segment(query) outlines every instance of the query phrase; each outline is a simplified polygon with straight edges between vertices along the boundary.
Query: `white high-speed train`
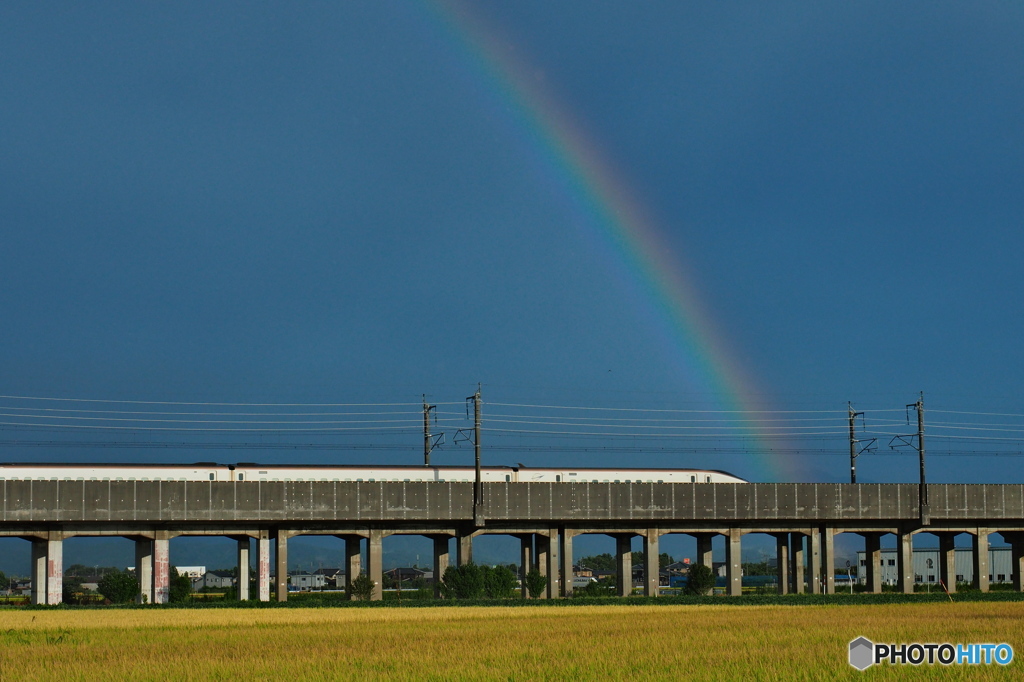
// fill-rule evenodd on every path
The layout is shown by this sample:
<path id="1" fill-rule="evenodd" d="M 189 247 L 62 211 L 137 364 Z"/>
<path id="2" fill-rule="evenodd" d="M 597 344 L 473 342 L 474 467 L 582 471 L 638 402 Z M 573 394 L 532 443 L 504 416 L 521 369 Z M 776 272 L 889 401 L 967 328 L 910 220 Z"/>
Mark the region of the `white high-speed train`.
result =
<path id="1" fill-rule="evenodd" d="M 345 465 L 334 466 L 314 465 L 264 465 L 252 463 L 224 464 L 202 462 L 193 464 L 90 464 L 18 463 L 0 464 L 0 480 L 117 481 L 395 481 L 475 482 L 475 469 L 471 467 L 445 466 Z M 743 483 L 747 481 L 722 471 L 695 469 L 534 468 L 520 465 L 516 467 L 495 466 L 481 467 L 481 477 L 484 482 L 578 482 L 637 483 L 641 482 L 676 483 Z"/>

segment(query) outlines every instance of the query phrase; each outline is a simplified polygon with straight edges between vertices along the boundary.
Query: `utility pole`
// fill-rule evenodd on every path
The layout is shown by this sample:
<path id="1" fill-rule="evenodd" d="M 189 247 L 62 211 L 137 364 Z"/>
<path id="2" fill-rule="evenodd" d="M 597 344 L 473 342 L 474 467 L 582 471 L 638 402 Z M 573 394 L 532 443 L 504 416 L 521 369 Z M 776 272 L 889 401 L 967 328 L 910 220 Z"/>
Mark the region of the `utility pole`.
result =
<path id="1" fill-rule="evenodd" d="M 906 407 L 914 407 L 917 413 L 918 429 L 917 435 L 920 470 L 920 486 L 919 490 L 920 520 L 922 525 L 930 525 L 930 513 L 926 480 L 925 457 L 924 422 L 924 412 L 923 391 L 922 391 L 917 402 Z"/>
<path id="2" fill-rule="evenodd" d="M 855 412 L 852 407 L 852 403 L 848 403 L 849 419 L 849 437 L 850 459 L 850 465 L 851 483 L 856 483 L 856 459 L 857 455 L 856 446 L 857 442 L 855 432 L 855 420 L 857 416 L 863 415 L 863 412 Z"/>
<path id="3" fill-rule="evenodd" d="M 849 417 L 849 434 L 851 483 L 856 483 L 856 458 L 865 452 L 872 452 L 875 450 L 876 438 L 862 440 L 856 439 L 855 424 L 856 417 L 862 417 L 862 428 L 866 428 L 864 421 L 864 412 L 856 412 L 852 407 L 852 403 L 848 403 Z M 865 443 L 863 447 L 858 448 L 859 443 Z"/>
<path id="4" fill-rule="evenodd" d="M 425 399 L 425 395 L 423 395 L 424 438 L 424 467 L 430 467 L 430 454 L 433 446 L 432 445 L 429 421 L 430 412 L 436 408 L 436 405 L 428 405 Z"/>
<path id="5" fill-rule="evenodd" d="M 481 408 L 482 404 L 480 383 L 476 392 L 473 396 L 467 397 L 467 401 L 473 400 L 474 410 L 474 434 L 475 468 L 474 509 L 474 517 L 475 521 L 478 526 L 483 524 L 482 504 L 483 493 L 481 470 L 481 458 L 480 454 L 481 440 Z"/>

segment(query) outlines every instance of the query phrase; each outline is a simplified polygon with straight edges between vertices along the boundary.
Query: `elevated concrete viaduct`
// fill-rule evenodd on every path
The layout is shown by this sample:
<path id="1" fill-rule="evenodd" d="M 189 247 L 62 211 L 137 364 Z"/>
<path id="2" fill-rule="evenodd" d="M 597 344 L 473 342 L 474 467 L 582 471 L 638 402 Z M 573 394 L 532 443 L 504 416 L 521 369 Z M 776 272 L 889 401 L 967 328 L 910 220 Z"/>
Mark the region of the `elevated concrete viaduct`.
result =
<path id="1" fill-rule="evenodd" d="M 573 538 L 598 532 L 616 538 L 620 595 L 631 593 L 631 538 L 642 536 L 646 553 L 645 594 L 657 594 L 659 539 L 679 532 L 696 537 L 699 562 L 710 566 L 712 537 L 725 536 L 728 593 L 740 595 L 742 535 L 765 532 L 777 538 L 779 591 L 833 592 L 834 536 L 847 531 L 865 536 L 869 590 L 880 591 L 880 538 L 889 532 L 897 536 L 900 589 L 913 591 L 912 538 L 915 533 L 931 532 L 939 536 L 944 580 L 952 590 L 953 537 L 961 532 L 973 535 L 977 588 L 988 590 L 987 535 L 998 531 L 1012 544 L 1015 569 L 1024 566 L 1024 485 L 929 484 L 930 518 L 921 521 L 917 484 L 663 483 L 483 483 L 482 500 L 475 500 L 473 482 L 356 482 L 328 481 L 246 482 L 1 480 L 0 535 L 32 540 L 34 602 L 55 604 L 62 598 L 63 539 L 84 536 L 122 536 L 136 541 L 136 567 L 143 586 L 138 599 L 161 604 L 169 597 L 169 539 L 192 534 L 232 537 L 238 544 L 239 576 L 246 577 L 253 552 L 257 555 L 257 598 L 270 600 L 270 542 L 276 543 L 276 593 L 279 600 L 287 599 L 287 540 L 298 535 L 333 535 L 343 539 L 347 581 L 360 573 L 365 542 L 367 571 L 378 587 L 373 597 L 381 598 L 383 538 L 401 533 L 432 537 L 437 574 L 450 564 L 450 540 L 456 539 L 456 565 L 472 560 L 472 537 L 483 534 L 507 534 L 521 539 L 521 562 L 547 576 L 546 598 L 572 594 L 571 574 Z M 240 580 L 239 597 L 248 597 L 248 580 Z M 1021 571 L 1016 570 L 1013 583 L 1021 590 Z"/>

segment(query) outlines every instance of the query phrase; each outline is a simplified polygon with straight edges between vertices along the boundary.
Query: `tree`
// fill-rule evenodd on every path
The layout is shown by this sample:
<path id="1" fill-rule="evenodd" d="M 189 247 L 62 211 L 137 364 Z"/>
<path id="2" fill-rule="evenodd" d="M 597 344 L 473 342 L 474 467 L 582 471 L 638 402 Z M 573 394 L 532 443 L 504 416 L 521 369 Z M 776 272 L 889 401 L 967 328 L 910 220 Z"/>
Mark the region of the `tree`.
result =
<path id="1" fill-rule="evenodd" d="M 493 599 L 504 599 L 512 597 L 516 586 L 516 574 L 506 566 L 497 566 L 493 568 L 485 566 L 482 568 L 485 592 L 487 597 Z"/>
<path id="2" fill-rule="evenodd" d="M 66 604 L 75 604 L 80 602 L 80 593 L 83 591 L 81 578 L 74 576 L 68 576 L 64 575 L 62 582 L 62 602 Z"/>
<path id="3" fill-rule="evenodd" d="M 547 578 L 538 569 L 533 569 L 526 574 L 525 579 L 526 586 L 530 597 L 535 599 L 541 596 L 547 586 Z"/>
<path id="4" fill-rule="evenodd" d="M 481 599 L 485 594 L 484 572 L 473 561 L 458 567 L 449 566 L 445 571 L 442 579 L 441 592 L 446 598 L 461 599 Z"/>
<path id="5" fill-rule="evenodd" d="M 371 601 L 375 586 L 374 581 L 366 573 L 360 573 L 356 578 L 352 580 L 347 591 L 349 599 L 356 599 L 362 601 Z"/>
<path id="6" fill-rule="evenodd" d="M 107 573 L 98 583 L 98 592 L 112 603 L 126 603 L 132 601 L 139 592 L 139 585 L 134 574 L 116 569 Z"/>
<path id="7" fill-rule="evenodd" d="M 714 574 L 711 568 L 703 564 L 698 563 L 690 566 L 688 573 L 688 578 L 685 593 L 693 595 L 705 595 L 709 593 L 715 585 L 716 579 Z"/>
<path id="8" fill-rule="evenodd" d="M 7 590 L 10 585 L 10 579 L 0 570 L 0 590 Z"/>
<path id="9" fill-rule="evenodd" d="M 171 571 L 168 600 L 171 603 L 182 603 L 190 600 L 192 595 L 192 581 L 190 577 L 179 573 L 176 567 L 171 567 Z"/>
<path id="10" fill-rule="evenodd" d="M 577 562 L 579 566 L 584 566 L 592 570 L 611 571 L 617 570 L 615 558 L 610 554 L 605 553 L 598 555 L 583 557 Z"/>

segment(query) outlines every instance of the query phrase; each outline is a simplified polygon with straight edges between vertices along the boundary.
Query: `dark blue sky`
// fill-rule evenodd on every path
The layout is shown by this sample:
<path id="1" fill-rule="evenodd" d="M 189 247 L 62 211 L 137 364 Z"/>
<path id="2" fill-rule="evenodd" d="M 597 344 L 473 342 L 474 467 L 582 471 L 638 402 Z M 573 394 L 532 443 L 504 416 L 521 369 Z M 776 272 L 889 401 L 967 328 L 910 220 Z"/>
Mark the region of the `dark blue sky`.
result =
<path id="1" fill-rule="evenodd" d="M 902 412 L 924 390 L 931 420 L 962 429 L 929 428 L 933 481 L 1020 481 L 1020 457 L 962 456 L 986 450 L 1019 455 L 1024 430 L 1021 361 L 1022 141 L 1024 8 L 1014 3 L 642 3 L 478 3 L 453 10 L 428 3 L 5 3 L 0 6 L 0 320 L 0 393 L 9 396 L 198 403 L 352 403 L 459 402 L 483 382 L 485 415 L 512 414 L 519 420 L 488 436 L 492 463 L 705 466 L 759 479 L 784 471 L 802 480 L 845 480 L 843 416 L 851 399 L 880 437 L 880 454 L 861 460 L 862 481 L 916 480 L 915 458 L 881 456 Z M 671 348 L 614 249 L 576 222 L 558 172 L 516 126 L 517 116 L 446 22 L 469 12 L 533 71 L 626 182 L 728 342 L 730 362 L 745 368 L 769 410 L 833 411 L 765 415 L 795 429 L 827 416 L 838 431 L 820 439 L 784 438 L 769 455 L 748 439 L 687 439 L 572 436 L 588 414 L 612 435 L 612 418 L 661 419 L 666 413 L 572 412 L 576 424 L 546 438 L 512 433 L 527 421 L 554 422 L 564 411 L 494 406 L 494 402 L 643 409 L 720 409 L 727 400 L 715 386 L 688 383 Z M 180 433 L 70 429 L 33 408 L 89 409 L 97 404 L 2 399 L 4 459 L 275 460 L 275 450 L 206 452 L 195 443 L 278 443 L 280 435 Z M 415 426 L 407 433 L 320 434 L 305 440 L 353 449 L 311 451 L 304 460 L 418 462 Z M 189 442 L 188 450 L 108 448 L 133 442 Z M 93 448 L 24 445 L 62 440 L 99 443 Z M 437 462 L 471 461 L 448 443 Z M 125 412 L 139 405 L 109 402 L 99 408 Z M 359 452 L 362 443 L 406 447 Z M 964 434 L 1005 440 L 941 438 Z"/>

